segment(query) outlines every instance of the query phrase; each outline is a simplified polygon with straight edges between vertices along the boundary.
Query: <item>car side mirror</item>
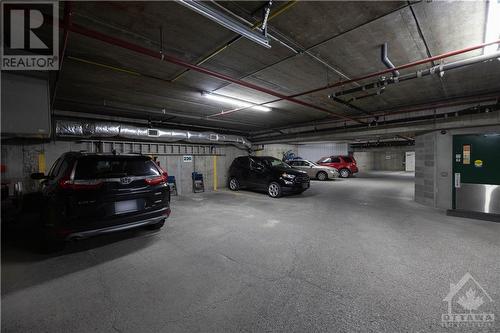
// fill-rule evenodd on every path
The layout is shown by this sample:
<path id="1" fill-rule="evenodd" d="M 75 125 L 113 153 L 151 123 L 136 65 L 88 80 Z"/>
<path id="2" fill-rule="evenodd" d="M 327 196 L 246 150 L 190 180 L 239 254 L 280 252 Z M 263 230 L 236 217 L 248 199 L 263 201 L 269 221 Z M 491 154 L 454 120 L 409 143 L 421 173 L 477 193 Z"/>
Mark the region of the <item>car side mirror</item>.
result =
<path id="1" fill-rule="evenodd" d="M 46 179 L 49 177 L 47 176 L 43 173 L 37 172 L 39 173 L 32 173 L 30 177 L 32 179 L 37 180 Z"/>

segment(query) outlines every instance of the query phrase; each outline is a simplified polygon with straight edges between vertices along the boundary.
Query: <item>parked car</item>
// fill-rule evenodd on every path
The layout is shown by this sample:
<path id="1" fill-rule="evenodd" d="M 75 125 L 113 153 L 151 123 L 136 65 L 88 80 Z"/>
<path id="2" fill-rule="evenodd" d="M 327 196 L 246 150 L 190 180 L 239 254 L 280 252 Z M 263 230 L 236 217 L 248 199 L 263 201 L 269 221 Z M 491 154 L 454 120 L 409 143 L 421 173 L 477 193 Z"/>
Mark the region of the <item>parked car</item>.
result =
<path id="1" fill-rule="evenodd" d="M 47 175 L 39 173 L 32 174 L 32 179 L 43 179 L 41 186 L 42 207 L 41 212 L 41 226 L 46 245 L 52 249 L 62 249 L 66 241 L 140 227 L 151 229 L 160 229 L 170 214 L 170 192 L 167 183 L 167 174 L 149 157 L 141 155 L 110 155 L 69 152 L 62 155 L 53 165 Z"/>
<path id="2" fill-rule="evenodd" d="M 304 171 L 312 178 L 315 178 L 319 180 L 326 180 L 336 178 L 340 175 L 337 169 L 332 167 L 319 165 L 315 163 L 308 160 L 294 159 L 296 160 L 291 160 L 287 162 L 290 166 L 296 169 Z"/>
<path id="3" fill-rule="evenodd" d="M 333 167 L 337 169 L 340 173 L 340 177 L 345 178 L 349 177 L 354 174 L 358 172 L 358 168 L 356 162 L 354 158 L 350 156 L 329 156 L 321 158 L 317 163 L 320 164 L 318 165 Z"/>
<path id="4" fill-rule="evenodd" d="M 262 157 L 250 156 L 243 156 L 235 159 L 232 164 L 229 170 L 229 188 L 234 191 L 244 188 L 259 190 L 265 190 L 271 197 L 276 198 L 281 196 L 285 193 L 301 193 L 308 189 L 310 185 L 310 179 L 306 172 L 297 170 L 280 160 L 273 157 L 266 156 Z"/>

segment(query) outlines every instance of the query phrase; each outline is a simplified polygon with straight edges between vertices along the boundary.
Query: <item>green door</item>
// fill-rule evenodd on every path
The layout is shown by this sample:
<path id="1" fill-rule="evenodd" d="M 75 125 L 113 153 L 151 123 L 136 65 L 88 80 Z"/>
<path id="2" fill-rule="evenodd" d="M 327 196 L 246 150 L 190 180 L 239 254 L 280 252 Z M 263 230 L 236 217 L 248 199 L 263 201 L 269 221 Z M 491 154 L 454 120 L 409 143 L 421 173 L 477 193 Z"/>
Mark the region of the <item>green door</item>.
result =
<path id="1" fill-rule="evenodd" d="M 500 134 L 478 134 L 474 135 L 457 135 L 453 137 L 453 208 L 459 210 L 495 214 L 500 214 Z"/>

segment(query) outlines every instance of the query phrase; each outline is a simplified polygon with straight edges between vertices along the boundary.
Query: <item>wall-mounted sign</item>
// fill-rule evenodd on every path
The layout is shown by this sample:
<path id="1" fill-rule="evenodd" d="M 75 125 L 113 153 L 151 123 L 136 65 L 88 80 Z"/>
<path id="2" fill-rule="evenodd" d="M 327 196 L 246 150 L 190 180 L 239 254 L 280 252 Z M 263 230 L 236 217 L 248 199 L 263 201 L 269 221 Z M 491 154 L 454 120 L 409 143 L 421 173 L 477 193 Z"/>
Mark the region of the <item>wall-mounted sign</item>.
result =
<path id="1" fill-rule="evenodd" d="M 481 168 L 483 165 L 483 161 L 481 160 L 475 160 L 474 162 L 474 166 L 478 168 Z"/>
<path id="2" fill-rule="evenodd" d="M 191 155 L 186 155 L 184 156 L 183 157 L 183 162 L 190 163 L 193 161 L 193 156 Z"/>
<path id="3" fill-rule="evenodd" d="M 455 161 L 459 163 L 460 161 L 461 163 L 461 154 L 456 154 L 455 157 Z"/>
<path id="4" fill-rule="evenodd" d="M 469 165 L 471 162 L 471 145 L 467 144 L 463 145 L 463 164 L 465 165 Z"/>

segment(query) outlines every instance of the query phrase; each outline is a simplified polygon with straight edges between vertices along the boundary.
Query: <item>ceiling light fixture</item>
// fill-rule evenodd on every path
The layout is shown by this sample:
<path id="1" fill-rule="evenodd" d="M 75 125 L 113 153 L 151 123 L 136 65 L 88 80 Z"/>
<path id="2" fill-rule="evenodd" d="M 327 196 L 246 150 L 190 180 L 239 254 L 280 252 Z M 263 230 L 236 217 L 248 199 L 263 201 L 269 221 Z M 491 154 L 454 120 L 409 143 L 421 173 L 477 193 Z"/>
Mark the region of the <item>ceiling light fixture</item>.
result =
<path id="1" fill-rule="evenodd" d="M 248 108 L 259 111 L 264 112 L 268 112 L 272 110 L 271 108 L 259 105 L 246 101 L 230 97 L 212 93 L 208 92 L 202 92 L 202 96 L 203 96 L 210 99 L 229 104 L 235 105 L 235 106 Z"/>
<path id="2" fill-rule="evenodd" d="M 488 3 L 488 8 L 486 25 L 485 42 L 491 42 L 496 40 L 500 38 L 500 0 L 490 0 Z M 485 55 L 494 53 L 498 50 L 499 44 L 493 44 L 484 48 L 483 54 Z"/>
<path id="3" fill-rule="evenodd" d="M 178 3 L 219 24 L 232 31 L 237 33 L 246 38 L 258 44 L 267 48 L 271 47 L 269 41 L 265 35 L 253 30 L 246 26 L 216 10 L 208 6 L 200 1 L 192 0 L 177 0 Z"/>

